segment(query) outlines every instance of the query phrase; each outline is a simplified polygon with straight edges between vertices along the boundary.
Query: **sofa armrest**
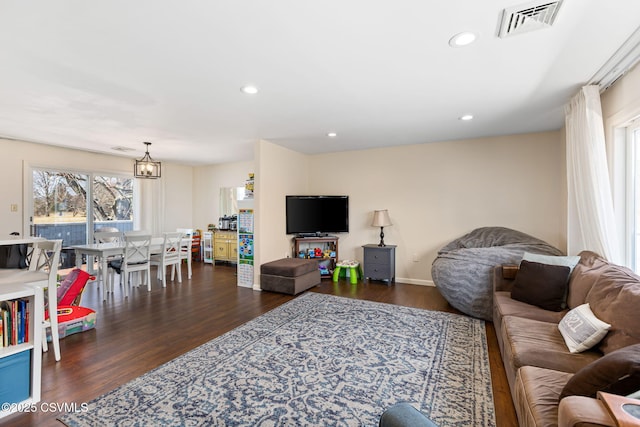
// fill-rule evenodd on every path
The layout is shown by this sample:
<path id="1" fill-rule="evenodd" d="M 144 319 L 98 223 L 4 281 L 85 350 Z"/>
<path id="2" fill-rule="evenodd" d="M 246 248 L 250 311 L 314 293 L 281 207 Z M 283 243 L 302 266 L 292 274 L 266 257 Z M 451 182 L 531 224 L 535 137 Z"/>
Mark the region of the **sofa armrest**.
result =
<path id="1" fill-rule="evenodd" d="M 582 396 L 569 396 L 562 399 L 559 404 L 558 415 L 558 427 L 616 427 L 616 423 L 611 417 L 606 407 L 602 401 L 593 398 Z"/>
<path id="2" fill-rule="evenodd" d="M 493 291 L 511 291 L 513 286 L 513 282 L 519 266 L 511 265 L 501 265 L 494 268 L 493 281 Z"/>

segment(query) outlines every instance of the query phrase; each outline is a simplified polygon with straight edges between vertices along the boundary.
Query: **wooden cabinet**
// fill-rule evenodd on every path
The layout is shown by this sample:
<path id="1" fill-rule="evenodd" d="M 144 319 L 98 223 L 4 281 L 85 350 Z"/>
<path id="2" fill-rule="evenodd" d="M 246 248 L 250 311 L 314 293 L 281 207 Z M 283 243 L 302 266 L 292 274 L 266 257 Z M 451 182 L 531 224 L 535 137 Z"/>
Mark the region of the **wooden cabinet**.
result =
<path id="1" fill-rule="evenodd" d="M 395 245 L 380 246 L 373 244 L 363 245 L 364 254 L 363 273 L 365 278 L 377 280 L 385 280 L 390 283 L 395 281 Z"/>
<path id="2" fill-rule="evenodd" d="M 214 233 L 213 252 L 214 261 L 237 263 L 238 251 L 238 243 L 237 232 L 233 231 L 217 231 Z"/>
<path id="3" fill-rule="evenodd" d="M 22 343 L 0 347 L 0 379 L 0 402 L 4 403 L 0 411 L 0 418 L 15 412 L 23 411 L 30 406 L 40 401 L 41 389 L 41 365 L 42 352 L 41 348 L 42 332 L 42 315 L 44 311 L 43 291 L 31 284 L 11 283 L 3 283 L 4 278 L 0 278 L 0 301 L 7 304 L 1 304 L 6 307 L 14 301 L 26 301 L 25 307 L 28 317 L 27 340 Z M 39 283 L 34 282 L 33 285 L 46 286 L 47 282 Z"/>
<path id="4" fill-rule="evenodd" d="M 334 236 L 327 236 L 323 237 L 298 237 L 294 238 L 294 247 L 293 258 L 310 258 L 317 259 L 322 277 L 328 277 L 333 273 L 338 257 L 338 237 Z M 316 256 L 315 249 L 320 249 L 321 257 Z M 312 257 L 310 251 L 314 252 Z"/>

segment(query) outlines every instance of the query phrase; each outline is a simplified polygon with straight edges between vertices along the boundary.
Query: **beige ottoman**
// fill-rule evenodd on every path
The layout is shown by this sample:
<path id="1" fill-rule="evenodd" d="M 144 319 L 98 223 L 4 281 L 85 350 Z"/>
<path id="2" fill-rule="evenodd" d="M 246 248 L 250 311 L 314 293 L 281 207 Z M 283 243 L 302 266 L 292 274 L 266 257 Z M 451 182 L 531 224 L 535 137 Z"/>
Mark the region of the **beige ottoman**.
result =
<path id="1" fill-rule="evenodd" d="M 285 258 L 260 265 L 260 285 L 262 290 L 295 295 L 321 283 L 321 277 L 318 262 L 312 259 Z"/>

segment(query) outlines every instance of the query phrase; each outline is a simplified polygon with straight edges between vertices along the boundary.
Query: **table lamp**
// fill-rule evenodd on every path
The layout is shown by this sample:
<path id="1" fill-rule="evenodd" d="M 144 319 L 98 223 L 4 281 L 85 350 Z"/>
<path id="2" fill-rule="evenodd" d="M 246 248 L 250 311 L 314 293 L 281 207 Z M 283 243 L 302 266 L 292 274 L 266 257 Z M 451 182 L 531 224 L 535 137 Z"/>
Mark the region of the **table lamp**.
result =
<path id="1" fill-rule="evenodd" d="M 373 220 L 371 226 L 380 227 L 380 242 L 378 246 L 382 247 L 386 246 L 384 242 L 384 235 L 383 228 L 386 226 L 391 226 L 392 224 L 388 212 L 385 208 L 385 210 L 374 210 Z"/>

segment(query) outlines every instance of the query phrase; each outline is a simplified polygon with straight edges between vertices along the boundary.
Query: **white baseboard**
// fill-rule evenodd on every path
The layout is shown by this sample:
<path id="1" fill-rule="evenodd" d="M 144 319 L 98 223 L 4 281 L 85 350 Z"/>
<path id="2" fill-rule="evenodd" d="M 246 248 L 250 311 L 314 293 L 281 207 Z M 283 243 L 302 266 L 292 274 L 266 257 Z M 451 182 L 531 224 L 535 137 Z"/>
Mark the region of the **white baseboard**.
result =
<path id="1" fill-rule="evenodd" d="M 418 279 L 404 278 L 397 277 L 395 282 L 407 284 L 411 284 L 423 286 L 429 286 L 434 287 L 435 285 L 433 281 L 431 280 Z"/>

